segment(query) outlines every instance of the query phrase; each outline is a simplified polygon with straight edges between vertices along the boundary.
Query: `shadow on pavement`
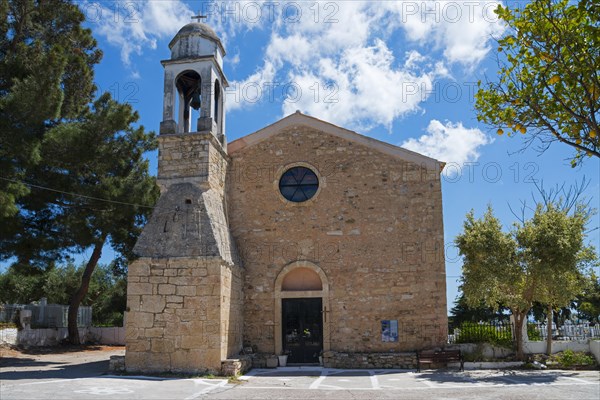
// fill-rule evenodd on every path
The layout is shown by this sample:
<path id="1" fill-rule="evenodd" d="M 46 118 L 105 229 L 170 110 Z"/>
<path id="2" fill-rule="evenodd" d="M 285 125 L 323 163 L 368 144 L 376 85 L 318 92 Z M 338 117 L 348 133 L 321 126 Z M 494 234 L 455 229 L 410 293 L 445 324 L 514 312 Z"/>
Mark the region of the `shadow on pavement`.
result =
<path id="1" fill-rule="evenodd" d="M 0 371 L 0 381 L 11 380 L 38 379 L 71 379 L 100 376 L 108 371 L 109 361 L 105 360 L 78 364 L 70 364 L 42 361 L 36 362 L 31 359 L 24 359 L 28 361 L 27 364 L 21 364 L 18 361 L 7 365 L 4 360 L 16 360 L 2 358 L 2 371 Z M 41 367 L 51 366 L 48 369 L 42 369 L 32 370 L 31 367 Z M 28 367 L 27 369 L 18 370 L 23 367 Z M 56 367 L 52 367 L 51 364 L 56 364 Z M 11 371 L 3 372 L 7 369 Z"/>
<path id="2" fill-rule="evenodd" d="M 340 369 L 317 368 L 313 369 L 308 368 L 299 370 L 292 368 L 288 369 L 284 368 L 272 369 L 253 369 L 252 375 L 264 377 L 320 377 L 324 370 L 328 376 L 343 377 L 350 377 L 371 376 L 369 370 L 358 369 L 354 370 Z M 379 376 L 389 374 L 393 374 L 414 372 L 414 370 L 370 370 L 375 372 L 375 374 Z"/>
<path id="3" fill-rule="evenodd" d="M 487 374 L 470 375 L 468 371 L 464 372 L 446 371 L 428 371 L 419 373 L 418 378 L 428 380 L 439 384 L 450 383 L 458 383 L 473 382 L 503 385 L 503 386 L 518 385 L 530 385 L 544 383 L 546 384 L 556 382 L 559 378 L 564 377 L 572 376 L 573 374 L 562 372 L 553 372 L 545 371 L 539 374 L 533 373 L 520 373 L 516 371 L 508 370 L 504 371 L 500 370 Z"/>
<path id="4" fill-rule="evenodd" d="M 117 346 L 95 345 L 59 345 L 57 346 L 41 347 L 19 348 L 19 352 L 23 354 L 33 355 L 56 354 L 73 353 L 80 352 L 93 351 L 97 351 L 106 350 L 107 348 L 122 349 L 126 346 Z"/>
<path id="5" fill-rule="evenodd" d="M 0 360 L 0 368 L 17 367 L 33 367 L 31 366 L 38 367 L 47 366 L 55 364 L 61 365 L 65 363 L 61 362 L 57 362 L 37 360 L 33 358 L 8 357 L 2 357 Z"/>

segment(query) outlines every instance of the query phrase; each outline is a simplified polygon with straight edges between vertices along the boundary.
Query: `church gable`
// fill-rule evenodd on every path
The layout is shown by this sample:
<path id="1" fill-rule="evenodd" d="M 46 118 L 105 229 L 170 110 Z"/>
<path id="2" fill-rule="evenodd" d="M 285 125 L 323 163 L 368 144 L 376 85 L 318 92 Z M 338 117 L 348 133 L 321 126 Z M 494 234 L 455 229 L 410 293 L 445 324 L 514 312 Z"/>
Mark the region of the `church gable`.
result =
<path id="1" fill-rule="evenodd" d="M 440 172 L 443 167 L 444 163 L 421 154 L 384 142 L 359 134 L 355 132 L 318 119 L 296 111 L 296 112 L 260 130 L 229 143 L 228 148 L 229 153 L 232 154 L 258 144 L 269 139 L 287 129 L 300 126 L 311 128 L 320 131 L 325 135 L 329 135 L 367 147 L 373 151 L 388 155 L 401 160 L 422 166 L 428 169 L 436 169 Z"/>

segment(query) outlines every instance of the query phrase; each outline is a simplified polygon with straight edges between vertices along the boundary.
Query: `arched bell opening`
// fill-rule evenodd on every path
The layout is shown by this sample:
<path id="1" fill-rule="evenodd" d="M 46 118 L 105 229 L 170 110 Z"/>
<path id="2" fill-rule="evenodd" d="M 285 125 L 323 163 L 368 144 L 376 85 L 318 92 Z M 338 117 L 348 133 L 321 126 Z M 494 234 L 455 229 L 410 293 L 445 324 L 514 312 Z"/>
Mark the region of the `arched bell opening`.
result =
<path id="1" fill-rule="evenodd" d="M 221 95 L 220 90 L 220 85 L 218 80 L 215 80 L 214 85 L 214 118 L 216 123 L 219 124 L 221 107 L 219 103 Z"/>
<path id="2" fill-rule="evenodd" d="M 201 117 L 201 77 L 196 71 L 185 71 L 176 78 L 176 85 L 178 93 L 177 99 L 178 115 L 178 124 L 180 133 L 185 133 L 192 132 L 192 121 Z"/>

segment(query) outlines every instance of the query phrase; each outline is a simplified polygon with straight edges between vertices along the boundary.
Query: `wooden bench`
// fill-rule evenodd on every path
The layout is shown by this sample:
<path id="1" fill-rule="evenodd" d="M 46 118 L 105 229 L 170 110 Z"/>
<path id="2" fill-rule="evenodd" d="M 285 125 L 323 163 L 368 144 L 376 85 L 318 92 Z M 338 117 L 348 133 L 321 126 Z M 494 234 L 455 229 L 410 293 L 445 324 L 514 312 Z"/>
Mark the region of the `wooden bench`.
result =
<path id="1" fill-rule="evenodd" d="M 422 364 L 429 364 L 442 363 L 446 364 L 449 362 L 460 362 L 460 371 L 464 371 L 464 360 L 460 350 L 423 350 L 418 352 L 417 353 L 417 372 L 420 372 Z"/>

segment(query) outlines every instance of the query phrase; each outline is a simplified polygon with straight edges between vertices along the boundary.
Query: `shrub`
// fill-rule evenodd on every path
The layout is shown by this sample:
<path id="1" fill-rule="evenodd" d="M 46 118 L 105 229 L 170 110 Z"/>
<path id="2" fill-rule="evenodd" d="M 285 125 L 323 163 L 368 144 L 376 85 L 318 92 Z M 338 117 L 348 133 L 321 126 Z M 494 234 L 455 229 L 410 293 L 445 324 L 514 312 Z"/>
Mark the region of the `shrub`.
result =
<path id="1" fill-rule="evenodd" d="M 595 358 L 583 352 L 575 352 L 570 349 L 564 351 L 552 356 L 554 361 L 558 362 L 561 367 L 565 368 L 569 368 L 573 366 L 591 366 L 595 365 Z"/>
<path id="2" fill-rule="evenodd" d="M 541 341 L 542 339 L 541 333 L 539 331 L 536 324 L 531 323 L 527 323 L 527 331 L 528 339 L 531 341 Z"/>
<path id="3" fill-rule="evenodd" d="M 504 347 L 512 347 L 513 342 L 511 326 L 509 325 L 494 325 L 480 324 L 468 322 L 464 322 L 460 327 L 456 342 L 459 343 L 487 343 Z"/>
<path id="4" fill-rule="evenodd" d="M 0 322 L 0 330 L 7 329 L 17 328 L 17 325 L 13 322 Z"/>

